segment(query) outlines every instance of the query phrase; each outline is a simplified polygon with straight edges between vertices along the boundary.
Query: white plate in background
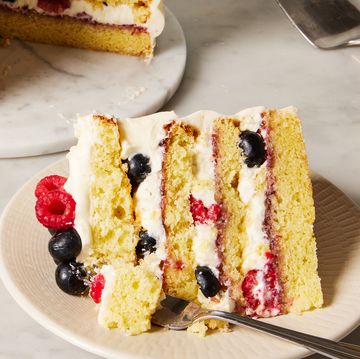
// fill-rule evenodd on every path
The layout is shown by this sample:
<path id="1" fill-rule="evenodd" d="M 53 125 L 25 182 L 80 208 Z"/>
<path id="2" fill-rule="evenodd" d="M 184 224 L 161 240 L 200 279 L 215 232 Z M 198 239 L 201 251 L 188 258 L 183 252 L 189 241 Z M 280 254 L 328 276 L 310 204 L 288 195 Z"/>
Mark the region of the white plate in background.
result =
<path id="1" fill-rule="evenodd" d="M 87 114 L 93 111 L 118 117 L 135 117 L 156 112 L 169 100 L 178 88 L 184 72 L 186 60 L 186 46 L 185 39 L 181 26 L 173 14 L 166 8 L 166 24 L 163 32 L 158 39 L 158 43 L 153 60 L 149 64 L 139 58 L 110 53 L 18 41 L 14 40 L 9 47 L 0 49 L 0 158 L 39 155 L 67 150 L 75 141 L 71 121 L 78 113 Z"/>

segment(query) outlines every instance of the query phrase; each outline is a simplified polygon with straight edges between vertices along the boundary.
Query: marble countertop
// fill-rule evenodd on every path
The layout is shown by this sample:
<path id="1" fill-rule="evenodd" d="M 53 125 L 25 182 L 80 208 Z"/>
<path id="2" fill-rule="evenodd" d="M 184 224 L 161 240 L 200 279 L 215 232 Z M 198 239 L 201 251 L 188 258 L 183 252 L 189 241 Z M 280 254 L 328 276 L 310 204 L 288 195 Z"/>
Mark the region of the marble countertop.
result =
<path id="1" fill-rule="evenodd" d="M 360 59 L 360 47 L 331 51 L 322 51 L 311 47 L 291 25 L 274 2 L 266 0 L 238 1 L 197 0 L 191 3 L 173 0 L 167 0 L 167 4 L 179 19 L 186 35 L 189 55 L 184 81 L 174 98 L 165 106 L 165 110 L 174 109 L 181 116 L 200 109 L 209 109 L 230 114 L 243 108 L 261 104 L 276 107 L 291 105 L 298 107 L 303 121 L 303 127 L 311 168 L 330 180 L 360 205 Z M 52 334 L 35 322 L 17 306 L 0 281 L 0 359 L 15 358 L 70 358 L 88 359 L 97 357 L 73 346 Z M 28 179 L 45 166 L 64 157 L 64 153 L 19 159 L 0 159 L 0 211 L 4 207 L 16 190 Z M 346 339 L 350 342 L 360 344 L 360 327 Z"/>

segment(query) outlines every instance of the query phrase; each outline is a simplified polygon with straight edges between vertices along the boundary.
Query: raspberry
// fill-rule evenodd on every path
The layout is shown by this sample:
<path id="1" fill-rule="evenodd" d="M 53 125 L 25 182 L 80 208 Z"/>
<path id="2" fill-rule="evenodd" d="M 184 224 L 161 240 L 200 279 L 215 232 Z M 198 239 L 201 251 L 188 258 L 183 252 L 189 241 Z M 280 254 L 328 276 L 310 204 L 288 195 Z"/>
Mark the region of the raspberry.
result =
<path id="1" fill-rule="evenodd" d="M 214 222 L 217 222 L 218 218 L 219 220 L 221 209 L 220 211 L 220 206 L 217 204 L 212 204 L 208 210 L 207 217 L 208 215 L 208 219 Z"/>
<path id="2" fill-rule="evenodd" d="M 195 199 L 191 194 L 190 196 L 190 209 L 194 222 L 205 223 L 207 218 L 207 209 L 204 205 L 202 201 L 203 200 L 199 200 Z"/>
<path id="3" fill-rule="evenodd" d="M 191 194 L 190 196 L 190 209 L 193 219 L 194 223 L 199 223 L 203 224 L 209 221 L 216 222 L 218 219 L 220 215 L 220 206 L 217 204 L 213 204 L 208 208 L 205 206 L 202 200 L 195 199 Z"/>
<path id="4" fill-rule="evenodd" d="M 90 285 L 90 296 L 96 304 L 99 304 L 101 301 L 102 292 L 104 288 L 105 284 L 105 277 L 100 273 L 94 277 Z"/>
<path id="5" fill-rule="evenodd" d="M 46 177 L 45 177 L 39 181 L 37 185 L 35 190 L 35 194 L 36 198 L 39 198 L 42 194 L 47 193 L 54 190 L 59 190 L 64 191 L 63 187 L 65 183 L 67 180 L 67 178 L 61 176 L 55 175 L 51 175 Z"/>
<path id="6" fill-rule="evenodd" d="M 73 227 L 75 215 L 75 210 L 76 204 L 71 195 L 63 191 L 57 190 L 45 193 L 37 200 L 35 207 L 36 216 L 39 222 L 43 225 L 48 228 L 57 229 L 61 229 Z"/>
<path id="7" fill-rule="evenodd" d="M 274 259 L 275 261 L 275 256 L 269 252 L 266 252 L 266 257 L 268 260 L 263 270 L 259 270 L 255 269 L 248 271 L 243 281 L 241 286 L 244 298 L 246 299 L 248 308 L 252 309 L 252 313 L 264 317 L 266 317 L 274 313 L 278 314 L 281 310 L 281 296 L 279 290 L 279 284 Z M 258 284 L 258 274 L 264 279 L 264 285 L 261 289 L 257 288 Z"/>
<path id="8" fill-rule="evenodd" d="M 60 14 L 64 12 L 64 10 L 69 9 L 71 4 L 69 0 L 38 0 L 38 7 L 42 9 L 44 11 L 48 13 Z"/>
<path id="9" fill-rule="evenodd" d="M 246 299 L 248 307 L 250 307 L 255 312 L 257 308 L 260 304 L 259 295 L 258 291 L 254 292 L 254 288 L 257 286 L 258 282 L 257 277 L 259 270 L 254 269 L 249 271 L 248 271 L 243 281 L 241 286 L 244 298 Z"/>

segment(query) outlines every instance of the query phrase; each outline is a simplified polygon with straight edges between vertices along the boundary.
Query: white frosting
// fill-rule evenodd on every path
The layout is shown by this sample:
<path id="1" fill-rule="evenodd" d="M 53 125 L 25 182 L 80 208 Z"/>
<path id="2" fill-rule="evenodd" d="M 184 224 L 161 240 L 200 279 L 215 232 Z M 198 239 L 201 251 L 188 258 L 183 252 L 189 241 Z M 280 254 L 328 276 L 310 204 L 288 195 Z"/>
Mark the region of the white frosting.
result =
<path id="1" fill-rule="evenodd" d="M 137 23 L 133 11 L 133 7 L 127 4 L 122 4 L 114 6 L 110 5 L 106 6 L 102 4 L 99 6 L 95 6 L 90 2 L 86 0 L 72 0 L 69 8 L 65 9 L 61 15 L 80 18 L 85 16 L 84 14 L 91 17 L 91 20 L 101 24 L 120 25 L 131 25 L 135 24 L 144 28 L 148 31 L 153 41 L 156 37 L 160 35 L 165 25 L 165 21 L 163 11 L 162 0 L 152 0 L 150 6 L 151 15 L 146 23 Z M 7 2 L 1 3 L 4 5 L 14 9 L 26 7 L 41 14 L 54 15 L 54 16 L 58 14 L 47 13 L 38 6 L 38 0 L 18 0 L 13 3 Z"/>
<path id="2" fill-rule="evenodd" d="M 247 225 L 246 230 L 248 239 L 243 252 L 244 260 L 242 266 L 244 273 L 250 270 L 257 269 L 256 279 L 257 283 L 252 289 L 252 296 L 260 302 L 259 306 L 254 310 L 251 308 L 246 308 L 246 315 L 258 315 L 262 317 L 267 317 L 274 316 L 279 314 L 279 308 L 266 308 L 265 303 L 267 296 L 271 294 L 268 291 L 265 277 L 267 260 L 265 253 L 270 251 L 270 244 L 263 227 L 265 217 L 265 213 L 267 162 L 266 160 L 260 167 L 256 167 L 250 168 L 246 165 L 242 166 L 238 188 L 240 196 L 246 207 Z M 242 131 L 249 130 L 255 132 L 259 131 L 264 139 L 266 139 L 266 131 L 259 128 L 262 121 L 261 113 L 265 110 L 261 107 L 245 110 L 237 115 L 241 118 L 240 127 Z M 276 290 L 281 291 L 278 282 Z"/>
<path id="3" fill-rule="evenodd" d="M 229 294 L 229 290 L 225 290 L 227 291 L 218 294 L 213 298 L 207 298 L 199 291 L 198 299 L 202 306 L 208 309 L 215 310 L 217 310 L 229 312 L 233 312 L 235 307 L 235 303 L 233 299 L 232 300 Z"/>
<path id="4" fill-rule="evenodd" d="M 181 120 L 192 125 L 200 130 L 200 135 L 197 139 L 194 149 L 193 173 L 194 178 L 191 190 L 191 194 L 195 199 L 203 201 L 204 205 L 208 208 L 215 203 L 215 177 L 213 155 L 212 137 L 213 131 L 213 121 L 220 116 L 216 113 L 208 111 L 200 111 L 189 116 Z M 192 247 L 195 257 L 196 265 L 203 266 L 208 266 L 217 277 L 219 276 L 218 268 L 219 260 L 216 248 L 217 229 L 213 222 L 205 223 L 195 223 L 195 235 L 192 243 Z"/>
<path id="5" fill-rule="evenodd" d="M 217 230 L 214 224 L 210 223 L 202 224 L 200 223 L 195 225 L 195 234 L 193 238 L 192 247 L 193 252 L 195 256 L 195 261 L 197 265 L 202 266 L 208 266 L 212 271 L 218 279 L 219 274 L 218 267 L 219 263 L 219 259 L 217 254 L 216 247 Z"/>
<path id="6" fill-rule="evenodd" d="M 116 282 L 116 273 L 114 268 L 110 265 L 104 265 L 101 269 L 100 273 L 104 276 L 105 280 L 105 284 L 101 296 L 101 301 L 98 306 L 99 309 L 98 314 L 98 323 L 102 326 L 106 328 L 108 327 L 107 323 L 106 318 L 107 311 L 110 306 L 110 302 L 114 289 Z"/>
<path id="7" fill-rule="evenodd" d="M 251 168 L 244 164 L 240 172 L 240 178 L 238 186 L 238 190 L 241 198 L 245 205 L 248 219 L 246 233 L 247 231 L 248 240 L 243 252 L 245 260 L 242 265 L 244 272 L 253 269 L 263 269 L 266 263 L 265 251 L 270 249 L 267 237 L 263 229 L 263 224 L 265 216 L 265 203 L 266 181 L 266 167 L 267 163 L 266 161 L 259 167 L 253 167 Z M 262 120 L 261 114 L 264 110 L 263 106 L 245 110 L 236 115 L 240 120 L 240 127 L 241 131 L 249 130 L 255 132 L 259 130 Z"/>
<path id="8" fill-rule="evenodd" d="M 75 135 L 78 139 L 77 145 L 71 148 L 67 156 L 69 167 L 69 176 L 64 187 L 67 192 L 71 194 L 76 203 L 75 218 L 74 226 L 81 238 L 82 244 L 82 250 L 78 258 L 80 262 L 87 258 L 90 250 L 92 239 L 91 227 L 89 223 L 90 211 L 90 204 L 89 193 L 90 183 L 93 177 L 90 166 L 91 147 L 99 141 L 93 119 L 93 114 L 85 117 L 79 117 L 75 125 Z"/>
<path id="9" fill-rule="evenodd" d="M 151 270 L 161 279 L 162 274 L 159 266 L 161 261 L 166 259 L 166 252 L 165 248 L 166 236 L 162 221 L 161 206 L 161 190 L 163 149 L 159 145 L 160 141 L 164 139 L 165 134 L 161 127 L 177 118 L 175 112 L 165 112 L 159 114 L 132 119 L 120 119 L 118 122 L 121 135 L 122 155 L 122 159 L 130 158 L 139 152 L 150 159 L 150 163 L 151 171 L 139 186 L 135 194 L 135 202 L 136 214 L 140 221 L 141 226 L 147 231 L 150 236 L 156 239 L 157 245 L 157 250 L 150 255 L 145 256 L 145 261 Z"/>
<path id="10" fill-rule="evenodd" d="M 213 150 L 211 140 L 211 127 L 204 132 L 202 132 L 198 139 L 196 144 L 194 150 L 195 157 L 193 163 L 193 171 L 195 179 L 192 189 L 192 195 L 197 199 L 201 199 L 206 207 L 209 207 L 216 202 L 215 201 L 214 165 L 213 160 Z"/>
<path id="11" fill-rule="evenodd" d="M 215 198 L 215 174 L 212 139 L 213 131 L 213 122 L 222 115 L 211 111 L 199 111 L 181 120 L 196 127 L 200 130 L 200 135 L 197 139 L 194 149 L 193 171 L 194 179 L 191 191 L 192 196 L 197 200 L 201 200 L 207 208 L 216 203 Z M 208 266 L 219 280 L 219 269 L 220 261 L 216 246 L 216 241 L 218 232 L 215 224 L 210 221 L 205 223 L 194 223 L 195 233 L 192 243 L 192 248 L 195 258 L 195 262 L 197 266 Z M 209 309 L 232 312 L 236 303 L 230 298 L 228 290 L 224 292 L 220 291 L 214 298 L 206 298 L 199 289 L 198 294 L 198 300 L 203 306 Z"/>
<path id="12" fill-rule="evenodd" d="M 255 195 L 254 195 L 247 209 L 247 212 L 250 217 L 250 220 L 247 226 L 246 233 L 247 231 L 248 240 L 243 252 L 244 262 L 243 260 L 242 269 L 246 271 L 253 269 L 263 269 L 267 261 L 264 253 L 269 250 L 269 245 L 268 240 L 262 228 L 265 216 L 265 195 L 264 191 L 260 191 Z"/>

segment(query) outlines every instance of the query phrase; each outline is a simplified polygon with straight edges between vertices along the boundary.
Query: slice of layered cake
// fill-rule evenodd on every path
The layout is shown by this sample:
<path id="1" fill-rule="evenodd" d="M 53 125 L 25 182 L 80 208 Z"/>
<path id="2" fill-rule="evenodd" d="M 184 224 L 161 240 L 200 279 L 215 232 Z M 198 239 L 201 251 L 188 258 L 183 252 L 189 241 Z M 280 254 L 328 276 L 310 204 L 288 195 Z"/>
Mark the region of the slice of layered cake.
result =
<path id="1" fill-rule="evenodd" d="M 78 144 L 70 150 L 68 157 L 70 170 L 68 179 L 53 176 L 39 183 L 36 193 L 38 198 L 36 212 L 40 222 L 57 231 L 49 247 L 52 257 L 63 263 L 59 267 L 68 265 L 68 275 L 57 282 L 66 291 L 75 294 L 86 292 L 85 281 L 90 281 L 90 294 L 99 307 L 99 320 L 102 325 L 111 328 L 119 327 L 132 335 L 150 329 L 150 321 L 163 292 L 196 302 L 207 308 L 235 312 L 254 317 L 269 317 L 293 312 L 297 313 L 321 307 L 323 300 L 317 269 L 316 245 L 313 230 L 315 212 L 306 154 L 299 119 L 293 108 L 275 110 L 257 107 L 228 116 L 209 111 L 200 111 L 182 119 L 171 111 L 134 119 L 110 119 L 96 114 L 79 119 L 76 128 Z M 64 240 L 68 232 L 78 234 L 76 249 L 68 257 L 68 262 L 53 250 L 55 239 Z M 69 289 L 68 282 L 71 276 L 80 288 Z M 60 209 L 52 204 L 55 192 L 58 202 L 65 202 Z M 75 258 L 85 266 L 72 262 Z M 135 312 L 132 302 L 140 309 Z M 82 243 L 79 251 L 79 237 Z"/>
<path id="2" fill-rule="evenodd" d="M 0 35 L 36 42 L 114 52 L 123 54 L 147 57 L 152 56 L 156 37 L 160 35 L 164 27 L 164 20 L 162 0 L 39 0 L 0 0 Z"/>

